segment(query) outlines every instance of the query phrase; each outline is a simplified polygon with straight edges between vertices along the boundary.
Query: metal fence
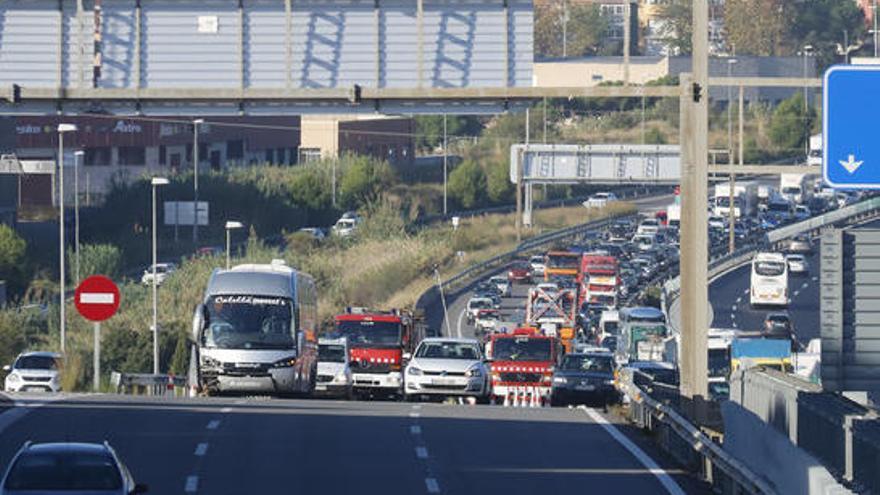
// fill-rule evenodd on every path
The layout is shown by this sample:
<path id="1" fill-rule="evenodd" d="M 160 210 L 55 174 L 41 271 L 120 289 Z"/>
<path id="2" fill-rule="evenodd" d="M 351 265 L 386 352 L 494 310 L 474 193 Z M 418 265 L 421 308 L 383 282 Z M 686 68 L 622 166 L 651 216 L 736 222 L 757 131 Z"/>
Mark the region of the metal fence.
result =
<path id="1" fill-rule="evenodd" d="M 185 397 L 188 393 L 188 383 L 186 377 L 173 375 L 161 374 L 121 373 L 115 371 L 111 373 L 111 385 L 117 394 L 160 396 Z"/>

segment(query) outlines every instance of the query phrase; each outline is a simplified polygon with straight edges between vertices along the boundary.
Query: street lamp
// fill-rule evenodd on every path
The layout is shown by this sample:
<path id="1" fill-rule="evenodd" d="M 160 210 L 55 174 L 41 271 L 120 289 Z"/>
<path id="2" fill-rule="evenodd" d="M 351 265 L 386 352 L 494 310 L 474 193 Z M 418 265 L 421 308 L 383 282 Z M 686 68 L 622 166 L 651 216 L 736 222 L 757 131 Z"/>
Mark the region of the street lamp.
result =
<path id="1" fill-rule="evenodd" d="M 193 122 L 193 130 L 194 134 L 193 141 L 193 159 L 194 181 L 194 211 L 193 234 L 193 239 L 194 247 L 197 247 L 198 239 L 198 212 L 199 190 L 199 142 L 198 138 L 199 130 L 198 131 L 199 125 L 204 124 L 204 119 L 195 119 Z"/>
<path id="2" fill-rule="evenodd" d="M 808 104 L 809 96 L 808 89 L 806 81 L 808 69 L 807 58 L 809 54 L 813 51 L 813 46 L 808 44 L 804 46 L 802 50 L 803 60 L 803 72 L 804 84 L 803 88 L 804 100 L 804 110 L 806 114 L 808 108 Z"/>
<path id="3" fill-rule="evenodd" d="M 76 132 L 78 127 L 74 124 L 62 123 L 57 126 L 59 149 L 58 147 L 59 187 L 59 242 L 60 250 L 59 257 L 60 277 L 59 281 L 60 287 L 60 327 L 61 353 L 64 354 L 66 347 L 66 327 L 65 294 L 66 290 L 65 283 L 65 226 L 64 193 L 64 154 L 63 135 L 67 132 Z"/>
<path id="4" fill-rule="evenodd" d="M 448 214 L 448 152 L 447 127 L 447 116 L 445 112 L 443 115 L 443 214 L 444 216 Z"/>
<path id="5" fill-rule="evenodd" d="M 169 184 L 169 179 L 160 177 L 153 177 L 151 181 L 152 189 L 152 313 L 153 347 L 153 374 L 159 374 L 159 356 L 158 333 L 157 280 L 157 190 L 158 186 L 164 186 Z"/>
<path id="6" fill-rule="evenodd" d="M 80 244 L 79 199 L 79 189 L 78 180 L 80 163 L 83 161 L 84 151 L 79 150 L 74 153 L 75 157 L 75 165 L 74 163 L 75 172 L 74 183 L 75 195 L 74 199 L 75 205 L 75 264 L 76 282 L 78 285 L 81 280 L 80 265 Z"/>
<path id="7" fill-rule="evenodd" d="M 231 232 L 232 230 L 244 228 L 244 226 L 241 222 L 235 221 L 227 221 L 225 225 L 226 235 L 226 270 L 230 269 L 231 263 Z"/>

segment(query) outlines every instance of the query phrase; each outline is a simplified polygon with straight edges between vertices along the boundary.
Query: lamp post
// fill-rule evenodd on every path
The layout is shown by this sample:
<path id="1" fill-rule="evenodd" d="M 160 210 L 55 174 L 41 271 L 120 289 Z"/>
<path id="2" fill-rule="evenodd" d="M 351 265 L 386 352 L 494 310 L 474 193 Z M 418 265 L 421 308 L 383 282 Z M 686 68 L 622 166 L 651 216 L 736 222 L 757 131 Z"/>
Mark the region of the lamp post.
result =
<path id="1" fill-rule="evenodd" d="M 436 278 L 437 283 L 441 298 L 441 300 L 444 312 L 444 319 L 447 330 L 451 336 L 452 329 L 450 325 L 447 305 L 443 288 L 441 277 L 439 271 L 439 266 L 435 264 L 433 267 L 433 271 Z"/>
<path id="2" fill-rule="evenodd" d="M 153 374 L 159 374 L 159 368 L 158 320 L 157 293 L 158 284 L 157 279 L 157 187 L 169 185 L 169 179 L 160 177 L 153 177 L 151 181 L 152 189 L 152 319 L 153 341 Z"/>
<path id="3" fill-rule="evenodd" d="M 198 238 L 198 213 L 199 191 L 199 125 L 204 124 L 204 119 L 195 119 L 193 122 L 193 130 L 194 134 L 193 139 L 193 153 L 194 187 L 194 206 L 193 233 L 193 240 L 194 248 L 197 248 Z"/>
<path id="4" fill-rule="evenodd" d="M 443 214 L 444 216 L 448 214 L 448 152 L 447 127 L 447 116 L 444 112 L 443 117 Z"/>
<path id="5" fill-rule="evenodd" d="M 804 99 L 804 110 L 806 114 L 808 107 L 809 94 L 806 82 L 808 69 L 807 56 L 813 51 L 813 46 L 808 44 L 804 46 L 802 50 L 803 60 L 803 76 L 804 80 L 803 93 Z"/>
<path id="6" fill-rule="evenodd" d="M 728 131 L 728 161 L 732 163 L 732 113 L 732 88 L 729 83 L 727 86 L 727 109 Z M 727 61 L 727 75 L 729 80 L 732 76 L 732 67 L 739 61 L 735 58 L 729 58 Z"/>
<path id="7" fill-rule="evenodd" d="M 65 283 L 66 272 L 65 261 L 65 220 L 64 197 L 64 148 L 63 139 L 64 133 L 77 131 L 76 124 L 62 123 L 57 126 L 58 138 L 58 168 L 59 180 L 59 245 L 60 249 L 59 258 L 59 263 L 60 275 L 59 280 L 60 324 L 61 353 L 64 354 L 66 347 L 66 325 L 65 294 L 66 290 Z"/>
<path id="8" fill-rule="evenodd" d="M 236 221 L 227 221 L 225 225 L 226 237 L 226 269 L 229 270 L 231 265 L 231 231 L 236 229 L 240 229 L 244 227 L 243 223 Z"/>
<path id="9" fill-rule="evenodd" d="M 81 280 L 80 265 L 80 244 L 79 199 L 79 182 L 78 180 L 80 163 L 83 161 L 84 151 L 79 150 L 74 153 L 75 157 L 75 163 L 74 167 L 75 171 L 74 183 L 75 195 L 74 197 L 75 209 L 75 268 L 76 282 L 78 285 Z"/>

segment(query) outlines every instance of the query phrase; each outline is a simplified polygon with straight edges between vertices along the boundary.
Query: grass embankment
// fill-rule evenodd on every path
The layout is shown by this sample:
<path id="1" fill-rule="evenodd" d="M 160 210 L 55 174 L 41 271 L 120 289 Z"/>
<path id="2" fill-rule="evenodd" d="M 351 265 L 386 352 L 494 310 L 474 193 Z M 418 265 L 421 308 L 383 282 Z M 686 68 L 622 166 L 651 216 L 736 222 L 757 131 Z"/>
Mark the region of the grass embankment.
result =
<path id="1" fill-rule="evenodd" d="M 330 239 L 317 245 L 299 234 L 289 236 L 286 249 L 268 247 L 253 237 L 233 263 L 266 263 L 277 257 L 314 276 L 320 289 L 320 316 L 324 322 L 347 305 L 360 305 L 374 307 L 411 307 L 422 292 L 433 283 L 433 265 L 439 265 L 442 276 L 448 276 L 466 267 L 511 249 L 517 245 L 513 214 L 493 215 L 464 219 L 459 229 L 454 231 L 450 225 L 437 225 L 409 233 L 399 211 L 385 205 L 369 213 L 358 238 L 354 240 Z M 159 290 L 159 320 L 162 370 L 183 373 L 188 359 L 186 340 L 190 333 L 193 308 L 200 301 L 211 271 L 226 263 L 223 255 L 189 260 Z M 151 289 L 134 282 L 121 285 L 121 306 L 118 314 L 103 324 L 103 347 L 102 357 L 105 380 L 110 371 L 145 372 L 151 370 Z M 16 311 L 0 312 L 0 339 L 6 334 L 10 348 L 58 349 L 57 310 L 51 310 L 48 319 L 38 319 Z M 92 326 L 78 315 L 71 304 L 68 308 L 67 340 L 68 367 L 65 379 L 68 390 L 85 387 L 91 380 Z M 620 215 L 634 211 L 632 204 L 618 203 L 603 209 L 587 210 L 579 206 L 535 211 L 534 217 L 535 228 L 524 230 L 526 237 L 612 215 Z"/>

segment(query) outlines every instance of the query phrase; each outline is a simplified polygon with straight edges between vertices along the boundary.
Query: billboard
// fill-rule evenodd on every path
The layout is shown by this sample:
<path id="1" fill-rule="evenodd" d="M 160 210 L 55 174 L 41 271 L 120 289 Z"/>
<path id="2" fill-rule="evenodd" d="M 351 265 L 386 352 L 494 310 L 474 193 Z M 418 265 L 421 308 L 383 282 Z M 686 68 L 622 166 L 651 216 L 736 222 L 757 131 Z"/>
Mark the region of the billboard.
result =
<path id="1" fill-rule="evenodd" d="M 165 226 L 193 226 L 196 217 L 195 213 L 194 202 L 178 202 L 166 201 L 164 204 L 164 213 L 163 218 Z M 198 204 L 198 226 L 207 226 L 209 223 L 209 203 L 200 201 Z"/>

